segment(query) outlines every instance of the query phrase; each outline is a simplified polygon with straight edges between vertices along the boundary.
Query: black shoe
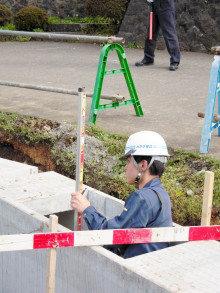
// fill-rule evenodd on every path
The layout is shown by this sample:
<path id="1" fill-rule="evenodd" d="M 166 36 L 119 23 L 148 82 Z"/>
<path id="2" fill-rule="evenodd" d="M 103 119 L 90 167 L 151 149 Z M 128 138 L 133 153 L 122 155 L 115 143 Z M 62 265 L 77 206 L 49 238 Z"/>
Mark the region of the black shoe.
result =
<path id="1" fill-rule="evenodd" d="M 179 63 L 171 63 L 169 69 L 171 71 L 176 71 L 178 69 Z"/>
<path id="2" fill-rule="evenodd" d="M 148 60 L 144 58 L 142 61 L 138 62 L 135 63 L 135 66 L 144 66 L 153 65 L 154 63 L 154 61 L 152 60 Z"/>

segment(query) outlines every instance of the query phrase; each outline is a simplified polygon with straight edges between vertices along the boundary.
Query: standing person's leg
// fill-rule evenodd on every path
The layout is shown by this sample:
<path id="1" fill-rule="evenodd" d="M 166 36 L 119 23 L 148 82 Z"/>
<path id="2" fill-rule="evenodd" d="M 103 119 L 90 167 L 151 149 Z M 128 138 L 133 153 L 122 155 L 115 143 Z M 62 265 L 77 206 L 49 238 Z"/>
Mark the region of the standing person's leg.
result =
<path id="1" fill-rule="evenodd" d="M 167 49 L 170 55 L 170 63 L 171 65 L 175 65 L 171 70 L 176 70 L 178 67 L 179 62 L 180 64 L 180 52 L 178 39 L 175 26 L 175 15 L 174 4 L 173 0 L 166 0 L 168 1 L 161 2 L 160 9 L 159 13 L 158 11 L 158 16 L 160 25 L 164 39 L 166 43 Z"/>
<path id="2" fill-rule="evenodd" d="M 154 57 L 155 57 L 154 53 L 155 49 L 160 26 L 159 27 L 158 17 L 154 10 L 153 11 L 153 36 L 152 40 L 149 40 L 149 35 L 150 25 L 148 22 L 147 35 L 145 42 L 144 53 L 144 58 L 142 61 L 138 62 L 135 63 L 136 66 L 150 65 L 154 64 Z"/>
<path id="3" fill-rule="evenodd" d="M 157 14 L 155 12 L 153 15 L 153 27 L 152 40 L 149 40 L 149 26 L 148 24 L 147 36 L 145 41 L 144 54 L 144 58 L 148 60 L 154 61 L 155 54 L 154 54 L 156 46 L 158 36 L 160 27 Z"/>

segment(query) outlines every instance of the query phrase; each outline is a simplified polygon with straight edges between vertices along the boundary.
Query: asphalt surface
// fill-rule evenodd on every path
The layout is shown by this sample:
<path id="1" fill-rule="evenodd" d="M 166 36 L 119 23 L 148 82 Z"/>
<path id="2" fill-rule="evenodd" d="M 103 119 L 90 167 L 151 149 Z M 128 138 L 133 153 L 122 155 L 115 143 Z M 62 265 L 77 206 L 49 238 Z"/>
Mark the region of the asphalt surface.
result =
<path id="1" fill-rule="evenodd" d="M 143 49 L 124 49 L 139 99 L 144 112 L 143 117 L 136 116 L 133 105 L 99 111 L 96 125 L 112 133 L 130 134 L 142 130 L 152 130 L 161 134 L 169 146 L 174 148 L 199 152 L 203 123 L 203 119 L 197 117 L 197 112 L 205 112 L 211 66 L 213 59 L 213 55 L 198 53 L 183 52 L 180 66 L 177 72 L 169 72 L 169 56 L 167 51 L 156 51 L 155 65 L 147 67 L 135 67 L 134 63 L 143 59 Z M 93 92 L 94 88 L 100 55 L 102 47 L 96 44 L 57 42 L 0 42 L 0 80 L 63 88 L 75 90 L 83 86 L 87 92 Z M 30 90 L 4 86 L 0 86 L 0 109 L 7 111 L 16 111 L 23 114 L 60 121 L 69 121 L 77 124 L 78 97 L 76 96 Z M 109 76 L 105 76 L 102 94 L 120 94 L 129 97 L 123 73 Z M 220 138 L 216 129 L 212 135 L 208 155 L 220 159 Z M 120 67 L 116 52 L 111 51 L 107 61 L 107 69 L 115 69 Z M 92 98 L 88 97 L 86 105 L 86 121 L 88 121 Z"/>

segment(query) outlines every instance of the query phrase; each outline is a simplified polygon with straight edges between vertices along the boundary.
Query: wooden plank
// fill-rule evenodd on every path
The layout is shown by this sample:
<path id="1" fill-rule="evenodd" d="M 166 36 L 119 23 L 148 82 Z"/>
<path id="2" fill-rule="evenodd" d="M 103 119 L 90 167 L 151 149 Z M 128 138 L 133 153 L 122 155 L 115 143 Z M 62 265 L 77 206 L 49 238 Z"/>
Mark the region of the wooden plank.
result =
<path id="1" fill-rule="evenodd" d="M 55 291 L 55 284 L 56 266 L 56 248 L 50 248 L 48 252 L 47 266 L 47 270 L 46 289 L 46 293 L 54 293 Z M 58 217 L 55 215 L 50 215 L 49 222 L 49 231 L 52 232 L 57 232 L 58 228 Z"/>
<path id="2" fill-rule="evenodd" d="M 202 213 L 201 222 L 201 226 L 208 226 L 210 225 L 211 217 L 212 204 L 213 196 L 214 178 L 214 173 L 210 171 L 206 171 L 205 174 L 204 193 L 203 200 Z"/>
<path id="3" fill-rule="evenodd" d="M 9 251 L 28 250 L 32 250 L 33 248 L 33 234 L 19 234 L 17 235 L 6 235 L 0 236 L 0 252 Z"/>
<path id="4" fill-rule="evenodd" d="M 70 232 L 61 232 L 29 234 L 4 235 L 0 235 L 0 251 L 11 251 L 33 249 L 49 249 L 48 266 L 48 277 L 55 276 L 56 256 L 56 247 L 80 247 L 91 246 L 108 245 L 131 244 L 145 243 L 168 242 L 191 241 L 197 241 L 220 240 L 220 225 L 218 226 L 210 226 L 172 227 L 150 228 L 129 229 L 109 230 L 80 231 Z M 47 292 L 53 292 L 52 290 Z M 31 239 L 33 240 L 31 244 Z"/>

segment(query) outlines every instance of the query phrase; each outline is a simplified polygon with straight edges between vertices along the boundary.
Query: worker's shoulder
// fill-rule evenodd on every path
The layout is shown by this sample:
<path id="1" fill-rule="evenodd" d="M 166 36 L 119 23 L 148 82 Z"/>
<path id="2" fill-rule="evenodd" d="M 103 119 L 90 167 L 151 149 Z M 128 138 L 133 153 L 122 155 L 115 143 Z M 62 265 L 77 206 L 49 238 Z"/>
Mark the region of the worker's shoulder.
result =
<path id="1" fill-rule="evenodd" d="M 145 187 L 137 191 L 135 195 L 137 197 L 141 200 L 144 200 L 152 205 L 158 204 L 158 202 L 165 201 L 169 200 L 169 196 L 166 190 L 161 185 L 153 188 L 151 187 Z"/>
<path id="2" fill-rule="evenodd" d="M 152 191 L 154 190 L 150 188 L 143 188 L 138 190 L 137 190 L 132 193 L 129 197 L 130 200 L 134 200 L 136 201 L 141 200 L 139 201 L 143 200 L 146 200 L 151 199 L 152 195 L 156 192 Z"/>

